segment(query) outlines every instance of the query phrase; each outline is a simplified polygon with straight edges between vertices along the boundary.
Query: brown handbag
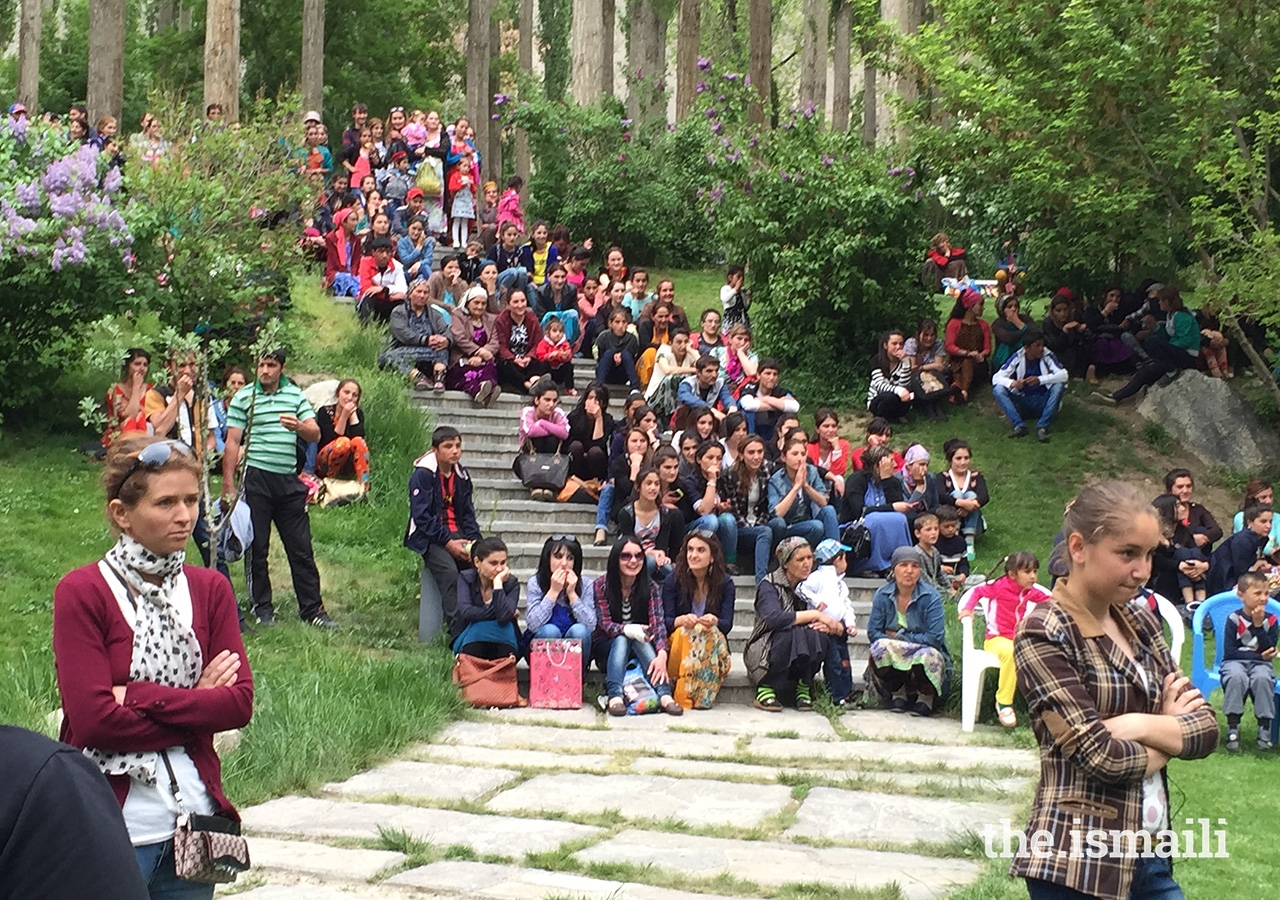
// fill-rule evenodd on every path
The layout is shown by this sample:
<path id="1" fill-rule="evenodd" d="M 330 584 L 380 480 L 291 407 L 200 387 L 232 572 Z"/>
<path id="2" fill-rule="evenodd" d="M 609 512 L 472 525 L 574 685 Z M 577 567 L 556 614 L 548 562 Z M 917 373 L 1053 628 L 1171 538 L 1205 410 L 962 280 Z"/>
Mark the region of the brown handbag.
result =
<path id="1" fill-rule="evenodd" d="M 239 823 L 222 816 L 189 814 L 184 808 L 178 783 L 166 751 L 160 752 L 170 779 L 170 787 L 180 812 L 173 837 L 175 873 L 178 877 L 188 881 L 206 884 L 230 883 L 235 881 L 238 874 L 249 869 L 250 863 L 247 842 L 240 834 Z"/>
<path id="2" fill-rule="evenodd" d="M 453 682 L 460 687 L 463 697 L 474 708 L 511 708 L 520 705 L 520 699 L 517 686 L 516 659 L 513 655 L 501 659 L 491 660 L 463 653 L 456 656 L 452 677 Z"/>

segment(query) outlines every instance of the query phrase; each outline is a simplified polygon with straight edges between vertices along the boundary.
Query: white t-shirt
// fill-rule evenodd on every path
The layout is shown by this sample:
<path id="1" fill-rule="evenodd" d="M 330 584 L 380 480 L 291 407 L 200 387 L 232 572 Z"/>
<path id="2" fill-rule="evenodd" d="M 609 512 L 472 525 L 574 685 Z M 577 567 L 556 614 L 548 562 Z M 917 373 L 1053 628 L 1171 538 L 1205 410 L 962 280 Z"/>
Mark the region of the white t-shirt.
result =
<path id="1" fill-rule="evenodd" d="M 1167 827 L 1168 815 L 1168 799 L 1161 771 L 1157 771 L 1144 777 L 1142 788 L 1142 807 L 1141 824 L 1142 830 L 1154 835 Z M 1135 661 L 1135 666 L 1142 681 L 1144 690 L 1148 688 L 1149 676 L 1145 669 Z"/>
<path id="2" fill-rule="evenodd" d="M 132 780 L 123 809 L 124 820 L 133 846 L 142 846 L 172 839 L 179 810 L 170 788 L 170 779 L 158 752 L 156 758 L 156 785 L 150 788 L 136 779 Z M 190 757 L 182 746 L 167 748 L 168 757 L 176 775 L 186 811 L 190 813 L 209 815 L 215 813 L 215 804 Z M 124 588 L 104 562 L 99 562 L 98 567 L 113 595 L 126 622 L 132 627 L 135 617 L 135 610 Z M 190 626 L 193 614 L 189 586 L 184 574 L 178 577 L 171 600 L 180 622 Z"/>

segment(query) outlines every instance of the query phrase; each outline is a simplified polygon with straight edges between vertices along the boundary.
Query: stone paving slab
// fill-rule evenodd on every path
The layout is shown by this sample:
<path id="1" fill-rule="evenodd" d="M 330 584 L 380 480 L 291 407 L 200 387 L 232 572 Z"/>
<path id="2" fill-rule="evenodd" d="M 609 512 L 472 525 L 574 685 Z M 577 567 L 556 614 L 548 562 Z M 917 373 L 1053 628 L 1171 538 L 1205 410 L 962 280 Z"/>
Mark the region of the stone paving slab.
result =
<path id="1" fill-rule="evenodd" d="M 851 848 L 816 848 L 803 845 L 689 836 L 670 833 L 627 830 L 604 842 L 578 852 L 575 856 L 585 862 L 621 862 L 675 870 L 694 877 L 713 877 L 723 872 L 759 885 L 774 887 L 789 883 L 812 882 L 869 889 L 897 882 L 908 900 L 934 899 L 976 879 L 982 870 L 975 862 Z"/>
<path id="2" fill-rule="evenodd" d="M 400 873 L 387 880 L 386 884 L 418 887 L 434 891 L 446 891 L 498 900 L 538 900 L 551 897 L 571 897 L 575 900 L 726 900 L 707 894 L 696 894 L 645 885 L 592 878 L 574 874 L 461 861 L 442 861 Z"/>
<path id="3" fill-rule="evenodd" d="M 530 724 L 550 725 L 554 727 L 575 726 L 592 726 L 609 723 L 595 705 L 585 704 L 577 709 L 562 710 L 556 709 L 541 709 L 529 707 L 477 711 L 485 720 Z"/>
<path id="4" fill-rule="evenodd" d="M 852 791 L 826 787 L 816 787 L 810 790 L 797 815 L 796 824 L 784 833 L 788 837 L 826 838 L 835 841 L 856 841 L 910 844 L 916 841 L 945 841 L 970 830 L 981 831 L 984 824 L 995 825 L 1012 814 L 1010 806 L 986 802 L 964 802 L 939 798 L 905 797 L 866 791 Z"/>
<path id="5" fill-rule="evenodd" d="M 941 772 L 916 773 L 887 771 L 875 769 L 831 768 L 818 759 L 812 768 L 768 766 L 716 761 L 650 757 L 639 757 L 631 763 L 632 772 L 648 774 L 669 774 L 682 777 L 727 778 L 748 778 L 758 780 L 774 780 L 780 775 L 818 776 L 835 781 L 858 779 L 899 786 L 935 785 L 942 790 L 949 788 L 976 788 L 1002 795 L 1010 795 L 1029 790 L 1033 783 L 1030 779 L 1014 777 L 997 779 L 984 776 Z"/>
<path id="6" fill-rule="evenodd" d="M 366 881 L 386 869 L 402 864 L 407 858 L 404 854 L 391 851 L 336 847 L 304 841 L 288 841 L 255 836 L 247 838 L 254 871 L 265 870 L 287 871 L 331 881 Z"/>
<path id="7" fill-rule="evenodd" d="M 791 801 L 790 788 L 783 785 L 742 784 L 702 779 L 674 778 L 665 776 L 616 774 L 604 775 L 561 773 L 540 775 L 494 797 L 487 806 L 497 812 L 552 810 L 581 815 L 616 809 L 625 819 L 676 820 L 694 826 L 734 825 L 751 828 L 766 817 L 781 812 Z"/>
<path id="8" fill-rule="evenodd" d="M 403 896 L 398 890 L 394 894 L 382 885 L 372 885 L 340 888 L 336 886 L 306 883 L 289 885 L 268 884 L 250 890 L 234 894 L 235 898 L 247 898 L 247 900 L 385 900 L 389 896 Z M 220 892 L 217 896 L 226 896 Z"/>
<path id="9" fill-rule="evenodd" d="M 439 740 L 465 746 L 511 747 L 530 749 L 565 749 L 610 753 L 620 750 L 643 750 L 658 751 L 670 756 L 728 756 L 735 752 L 736 739 L 730 735 L 672 732 L 665 730 L 662 720 L 672 718 L 657 714 L 637 718 L 652 720 L 651 729 L 614 730 L 566 729 L 532 725 L 528 726 L 491 722 L 456 722 L 441 732 Z"/>
<path id="10" fill-rule="evenodd" d="M 668 730 L 696 729 L 730 735 L 761 735 L 780 732 L 795 732 L 801 739 L 837 740 L 837 735 L 829 721 L 825 717 L 813 712 L 803 713 L 787 708 L 780 713 L 772 713 L 741 705 L 725 705 L 706 710 L 689 710 L 680 718 L 666 717 L 662 725 Z M 611 730 L 650 730 L 653 726 L 650 716 L 613 718 L 607 722 Z"/>
<path id="11" fill-rule="evenodd" d="M 323 793 L 344 797 L 373 797 L 397 795 L 408 798 L 443 801 L 472 800 L 489 793 L 519 777 L 519 773 L 513 770 L 413 761 L 394 761 L 357 775 L 344 782 L 324 785 Z"/>
<path id="12" fill-rule="evenodd" d="M 443 744 L 418 744 L 405 752 L 411 759 L 447 761 L 477 766 L 553 769 L 559 771 L 567 769 L 592 770 L 604 770 L 614 763 L 613 756 L 602 754 L 573 754 L 544 751 Z"/>
<path id="13" fill-rule="evenodd" d="M 479 852 L 491 853 L 498 849 L 505 855 L 518 858 L 529 852 L 556 850 L 563 842 L 594 837 L 602 833 L 601 829 L 573 823 L 472 814 L 453 811 L 407 806 L 346 802 L 300 797 L 284 797 L 242 811 L 243 826 L 251 833 L 314 837 L 377 838 L 380 827 L 403 830 L 420 839 L 439 846 L 465 845 Z"/>
<path id="14" fill-rule="evenodd" d="M 753 738 L 746 751 L 761 756 L 782 758 L 817 757 L 833 760 L 861 760 L 921 766 L 941 764 L 951 769 L 969 769 L 1006 768 L 1018 772 L 1039 773 L 1039 759 L 1035 751 L 986 747 L 974 745 L 960 746 L 930 745 L 876 740 L 829 742 L 803 742 L 783 739 Z"/>
<path id="15" fill-rule="evenodd" d="M 953 745 L 970 744 L 980 744 L 990 741 L 991 737 L 1006 732 L 1003 727 L 977 724 L 973 733 L 962 732 L 959 720 L 939 716 L 923 718 L 892 713 L 886 710 L 872 709 L 847 712 L 840 718 L 841 726 L 853 734 L 869 739 L 940 742 Z"/>

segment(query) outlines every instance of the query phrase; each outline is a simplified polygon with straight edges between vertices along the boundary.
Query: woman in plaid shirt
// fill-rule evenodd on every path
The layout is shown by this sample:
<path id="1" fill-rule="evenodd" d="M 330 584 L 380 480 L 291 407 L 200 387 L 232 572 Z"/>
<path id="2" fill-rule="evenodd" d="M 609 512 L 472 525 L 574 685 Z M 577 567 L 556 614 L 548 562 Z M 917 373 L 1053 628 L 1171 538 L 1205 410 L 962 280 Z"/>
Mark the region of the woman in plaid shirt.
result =
<path id="1" fill-rule="evenodd" d="M 1026 879 L 1031 900 L 1098 898 L 1105 900 L 1181 900 L 1184 894 L 1173 878 L 1171 860 L 1158 847 L 1179 846 L 1170 822 L 1166 766 L 1170 758 L 1197 759 L 1212 753 L 1219 736 L 1214 712 L 1178 669 L 1165 642 L 1160 621 L 1148 608 L 1137 609 L 1127 603 L 1147 581 L 1160 532 L 1155 510 L 1131 486 L 1110 482 L 1088 486 L 1068 505 L 1064 520 L 1065 545 L 1070 574 L 1057 582 L 1052 603 L 1039 604 L 1021 623 L 1014 644 L 1019 687 L 1026 698 L 1041 754 L 1041 776 L 1027 829 L 1028 841 L 1017 853 L 1010 874 Z M 1141 856 L 1146 841 L 1157 855 Z"/>

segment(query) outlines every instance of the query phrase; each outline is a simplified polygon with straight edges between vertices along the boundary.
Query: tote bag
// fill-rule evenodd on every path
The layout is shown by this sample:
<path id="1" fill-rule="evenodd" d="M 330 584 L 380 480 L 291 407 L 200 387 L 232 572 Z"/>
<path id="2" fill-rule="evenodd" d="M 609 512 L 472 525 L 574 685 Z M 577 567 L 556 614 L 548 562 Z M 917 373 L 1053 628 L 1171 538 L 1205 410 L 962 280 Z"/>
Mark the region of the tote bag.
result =
<path id="1" fill-rule="evenodd" d="M 534 639 L 530 646 L 530 685 L 529 702 L 531 707 L 549 709 L 579 709 L 582 703 L 582 642 L 576 639 Z"/>

